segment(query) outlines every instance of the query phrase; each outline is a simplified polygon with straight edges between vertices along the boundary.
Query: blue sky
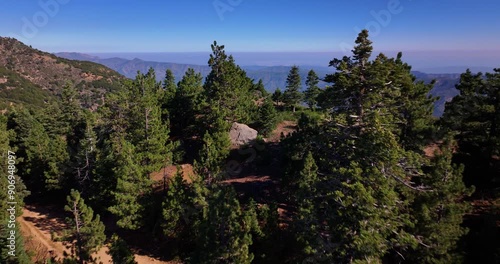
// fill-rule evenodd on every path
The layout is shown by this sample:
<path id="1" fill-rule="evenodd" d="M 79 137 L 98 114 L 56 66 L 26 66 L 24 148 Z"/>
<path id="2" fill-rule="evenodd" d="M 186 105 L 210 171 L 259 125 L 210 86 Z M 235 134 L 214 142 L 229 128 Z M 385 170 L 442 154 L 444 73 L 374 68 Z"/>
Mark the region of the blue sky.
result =
<path id="1" fill-rule="evenodd" d="M 469 56 L 480 55 L 500 63 L 500 1 L 496 0 L 328 0 L 316 1 L 294 0 L 142 0 L 36 0 L 30 1 L 0 0 L 0 36 L 12 36 L 39 49 L 51 52 L 70 51 L 91 53 L 114 52 L 209 52 L 211 43 L 215 40 L 224 45 L 229 52 L 334 52 L 349 51 L 359 31 L 364 28 L 369 29 L 376 51 L 436 51 L 445 50 L 453 57 L 469 52 Z"/>
<path id="2" fill-rule="evenodd" d="M 15 36 L 38 48 L 49 51 L 116 52 L 151 52 L 208 51 L 213 40 L 225 44 L 229 51 L 340 51 L 343 44 L 352 44 L 358 30 L 367 27 L 371 30 L 375 47 L 380 50 L 500 50 L 500 0 L 471 0 L 344 0 L 312 1 L 290 0 L 209 0 L 145 1 L 123 0 L 119 1 L 89 0 L 48 0 L 32 1 L 0 0 L 0 36 Z M 386 15 L 377 20 L 373 14 L 390 14 L 390 20 Z M 30 31 L 29 22 L 35 27 L 36 34 Z M 53 8 L 43 9 L 44 3 Z"/>

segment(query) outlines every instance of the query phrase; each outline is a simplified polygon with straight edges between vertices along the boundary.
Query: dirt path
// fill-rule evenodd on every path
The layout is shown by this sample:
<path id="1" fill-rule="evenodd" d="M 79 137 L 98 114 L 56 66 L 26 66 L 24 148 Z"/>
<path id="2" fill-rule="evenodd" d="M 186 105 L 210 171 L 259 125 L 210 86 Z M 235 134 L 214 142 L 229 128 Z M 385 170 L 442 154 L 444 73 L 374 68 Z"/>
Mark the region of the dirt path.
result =
<path id="1" fill-rule="evenodd" d="M 22 231 L 25 236 L 31 250 L 37 250 L 36 259 L 39 260 L 46 258 L 54 257 L 57 259 L 62 259 L 64 255 L 64 252 L 69 253 L 69 252 L 63 244 L 62 242 L 55 242 L 51 240 L 51 232 L 60 232 L 65 226 L 65 225 L 61 218 L 57 218 L 49 217 L 36 209 L 32 206 L 26 206 L 23 210 L 23 215 L 17 220 L 20 222 Z"/>
<path id="2" fill-rule="evenodd" d="M 281 135 L 287 136 L 297 130 L 297 123 L 293 121 L 284 121 L 280 123 L 279 123 L 268 138 L 267 137 L 267 142 L 279 142 L 281 139 Z"/>
<path id="3" fill-rule="evenodd" d="M 42 261 L 51 257 L 53 257 L 58 260 L 64 259 L 64 253 L 69 254 L 70 252 L 62 242 L 58 242 L 52 241 L 51 236 L 52 233 L 59 233 L 66 228 L 63 215 L 59 209 L 59 211 L 49 207 L 29 205 L 23 209 L 23 215 L 17 219 L 21 226 L 21 230 L 25 238 L 27 249 L 35 252 L 35 256 L 33 256 L 33 261 Z M 140 264 L 172 264 L 175 262 L 167 262 L 158 260 L 145 255 L 135 254 L 136 261 Z M 111 256 L 105 252 L 109 250 L 107 246 L 103 246 L 94 256 L 101 262 L 105 264 L 111 263 Z"/>

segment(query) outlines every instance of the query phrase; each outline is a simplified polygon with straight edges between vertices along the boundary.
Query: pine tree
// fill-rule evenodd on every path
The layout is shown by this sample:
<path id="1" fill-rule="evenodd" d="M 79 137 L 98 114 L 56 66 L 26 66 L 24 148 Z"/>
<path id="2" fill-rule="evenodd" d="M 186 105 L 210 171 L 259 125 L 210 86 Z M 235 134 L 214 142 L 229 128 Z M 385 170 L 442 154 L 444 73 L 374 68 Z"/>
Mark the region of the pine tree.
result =
<path id="1" fill-rule="evenodd" d="M 129 248 L 126 242 L 121 238 L 118 235 L 114 234 L 111 238 L 111 244 L 108 252 L 107 253 L 111 255 L 113 263 L 114 264 L 138 264 L 135 260 L 135 256 Z"/>
<path id="2" fill-rule="evenodd" d="M 162 110 L 162 119 L 167 120 L 171 118 L 171 111 L 174 110 L 175 97 L 177 89 L 177 86 L 175 81 L 175 77 L 171 69 L 167 69 L 165 75 L 162 88 L 163 90 L 159 96 L 160 105 Z"/>
<path id="3" fill-rule="evenodd" d="M 212 68 L 206 79 L 204 87 L 209 106 L 218 108 L 224 111 L 228 120 L 244 123 L 248 123 L 256 110 L 256 106 L 255 102 L 257 98 L 252 94 L 253 84 L 251 79 L 247 77 L 246 72 L 236 65 L 232 56 L 226 56 L 224 49 L 224 45 L 218 45 L 216 41 L 211 45 L 212 51 L 208 64 Z"/>
<path id="4" fill-rule="evenodd" d="M 72 189 L 70 194 L 67 198 L 68 203 L 64 209 L 73 215 L 67 219 L 70 228 L 66 232 L 65 240 L 71 242 L 75 241 L 73 252 L 74 256 L 78 261 L 78 263 L 86 263 L 94 261 L 91 255 L 99 250 L 102 246 L 106 238 L 104 232 L 105 226 L 100 220 L 100 215 L 94 215 L 93 209 L 86 205 L 79 192 Z"/>
<path id="5" fill-rule="evenodd" d="M 318 182 L 318 177 L 317 172 L 318 168 L 315 162 L 311 152 L 308 152 L 304 159 L 302 169 L 299 173 L 298 181 L 296 185 L 295 200 L 297 204 L 297 212 L 296 221 L 294 221 L 294 228 L 297 239 L 303 249 L 303 252 L 308 256 L 315 255 L 320 250 L 319 245 L 316 244 L 320 236 L 318 228 L 319 224 L 317 223 L 316 210 L 314 198 Z"/>
<path id="6" fill-rule="evenodd" d="M 257 120 L 257 124 L 256 125 L 261 128 L 259 131 L 262 135 L 266 136 L 270 134 L 275 128 L 277 124 L 278 120 L 278 116 L 276 110 L 270 97 L 266 97 L 263 102 L 261 106 L 259 108 Z"/>
<path id="7" fill-rule="evenodd" d="M 124 228 L 134 230 L 143 226 L 144 222 L 144 206 L 141 201 L 151 190 L 149 174 L 145 173 L 145 168 L 141 166 L 136 153 L 136 148 L 129 142 L 122 138 L 116 138 L 113 143 L 115 167 L 113 169 L 113 173 L 116 178 L 116 187 L 112 194 L 114 198 L 113 205 L 109 207 L 109 211 L 118 217 L 117 226 Z"/>
<path id="8" fill-rule="evenodd" d="M 462 232 L 460 222 L 464 211 L 457 199 L 465 193 L 459 171 L 451 168 L 451 159 L 443 159 L 431 171 L 424 166 L 426 160 L 420 149 L 432 137 L 424 131 L 432 126 L 430 105 L 433 99 L 424 94 L 431 87 L 415 82 L 409 66 L 401 62 L 401 54 L 395 59 L 391 59 L 382 54 L 370 61 L 372 48 L 367 31 L 362 31 L 356 41 L 357 46 L 353 50 L 353 57 L 332 60 L 331 65 L 336 68 L 336 72 L 327 76 L 326 81 L 331 83 L 323 93 L 322 107 L 328 109 L 329 117 L 324 120 L 317 120 L 306 116 L 299 121 L 299 131 L 284 141 L 288 165 L 285 181 L 290 192 L 302 184 L 308 199 L 301 199 L 300 191 L 294 191 L 290 196 L 300 198 L 299 208 L 293 222 L 305 251 L 302 260 L 317 263 L 379 263 L 386 260 L 397 262 L 407 259 L 417 259 L 421 256 L 434 256 L 436 260 L 447 260 L 442 251 L 452 252 Z M 422 208 L 431 208 L 435 210 L 445 203 L 449 204 L 450 213 L 444 222 L 437 222 L 435 229 L 447 233 L 449 237 L 437 242 L 434 233 L 424 227 L 427 221 L 436 221 L 436 215 L 429 216 Z M 317 174 L 311 165 L 305 166 L 301 160 L 310 160 L 308 150 L 316 157 Z M 424 241 L 440 243 L 429 249 L 422 249 Z M 449 198 L 436 208 L 436 203 L 442 195 Z M 407 106 L 397 103 L 400 98 L 405 101 L 415 100 Z M 316 179 L 317 183 L 312 186 L 302 179 Z"/>
<path id="9" fill-rule="evenodd" d="M 468 183 L 478 186 L 488 186 L 493 182 L 499 179 L 497 170 L 491 165 L 495 163 L 493 157 L 500 155 L 500 138 L 499 134 L 500 112 L 500 102 L 499 98 L 500 90 L 500 69 L 495 69 L 493 73 L 487 73 L 485 77 L 482 73 L 472 74 L 469 69 L 461 75 L 460 82 L 456 87 L 460 93 L 446 104 L 445 111 L 441 120 L 442 124 L 446 131 L 451 131 L 457 135 L 455 137 L 458 142 L 458 152 L 456 157 L 457 161 L 465 164 L 465 178 Z"/>
<path id="10" fill-rule="evenodd" d="M 283 94 L 281 90 L 278 88 L 273 92 L 272 97 L 272 99 L 274 103 L 277 107 L 277 109 L 283 110 L 281 106 L 284 100 Z"/>
<path id="11" fill-rule="evenodd" d="M 130 91 L 123 89 L 115 93 L 110 94 L 107 96 L 105 105 L 98 109 L 99 117 L 96 132 L 97 137 L 95 159 L 96 159 L 94 176 L 91 181 L 91 187 L 92 191 L 89 195 L 89 200 L 94 208 L 100 211 L 105 210 L 114 205 L 114 198 L 117 187 L 117 179 L 120 175 L 114 173 L 120 170 L 118 166 L 124 166 L 120 156 L 121 146 L 121 140 L 125 141 L 131 128 L 130 119 L 131 104 L 134 103 L 130 99 Z M 124 86 L 126 87 L 133 86 L 129 83 Z M 134 159 L 134 165 L 138 162 Z M 126 82 L 133 82 L 128 79 Z"/>
<path id="12" fill-rule="evenodd" d="M 77 185 L 82 191 L 85 195 L 93 191 L 90 187 L 95 175 L 96 160 L 97 150 L 96 144 L 97 140 L 97 136 L 94 130 L 95 126 L 92 114 L 89 113 L 85 120 L 85 131 L 83 136 L 80 140 L 78 144 L 78 150 L 74 159 L 73 168 L 74 179 L 76 180 Z"/>
<path id="13" fill-rule="evenodd" d="M 272 99 L 276 104 L 280 104 L 283 100 L 283 95 L 281 90 L 279 89 L 281 88 L 277 88 L 273 93 L 272 95 Z"/>
<path id="14" fill-rule="evenodd" d="M 416 199 L 413 205 L 414 211 L 413 215 L 415 224 L 413 232 L 419 241 L 419 247 L 410 255 L 409 261 L 417 263 L 457 263 L 461 262 L 461 257 L 457 249 L 458 243 L 460 238 L 467 233 L 466 228 L 462 227 L 463 216 L 470 211 L 470 206 L 463 201 L 463 197 L 468 196 L 472 193 L 473 188 L 466 188 L 462 180 L 463 166 L 452 165 L 452 151 L 454 147 L 454 141 L 448 140 L 444 144 L 439 153 L 436 152 L 429 165 L 429 172 L 423 175 L 419 179 L 422 184 L 429 187 L 429 191 L 422 192 Z"/>
<path id="15" fill-rule="evenodd" d="M 252 90 L 254 91 L 256 99 L 257 98 L 263 98 L 268 96 L 269 94 L 266 90 L 263 82 L 262 79 L 258 79 L 260 80 L 255 84 L 253 86 Z"/>
<path id="16" fill-rule="evenodd" d="M 8 128 L 14 132 L 13 145 L 17 148 L 17 152 L 20 162 L 19 169 L 19 176 L 21 176 L 33 193 L 41 193 L 62 188 L 65 181 L 65 172 L 68 159 L 67 146 L 63 136 L 58 134 L 51 136 L 48 135 L 42 123 L 39 121 L 37 116 L 24 109 L 15 110 L 10 114 L 8 122 Z"/>
<path id="17" fill-rule="evenodd" d="M 370 69 L 368 69 L 369 82 L 369 86 L 372 90 L 377 89 L 377 96 L 369 96 L 371 103 L 375 107 L 388 109 L 391 119 L 386 121 L 394 124 L 392 128 L 399 138 L 399 140 L 405 149 L 409 150 L 420 151 L 435 138 L 432 138 L 434 121 L 433 112 L 435 102 L 437 98 L 429 95 L 433 87 L 433 82 L 426 84 L 422 81 L 416 81 L 416 77 L 411 72 L 411 67 L 402 61 L 402 54 L 400 51 L 395 58 L 388 58 L 383 54 L 379 54 L 371 64 Z"/>
<path id="18" fill-rule="evenodd" d="M 78 99 L 78 94 L 76 90 L 71 82 L 67 82 L 62 89 L 60 106 L 62 115 L 61 120 L 64 126 L 63 133 L 69 136 L 68 141 L 70 145 L 73 140 L 77 140 L 79 131 L 75 131 L 74 129 L 82 120 L 82 114 L 79 100 Z"/>
<path id="19" fill-rule="evenodd" d="M 4 116 L 0 115 L 0 152 L 3 160 L 0 166 L 0 173 L 4 176 L 0 178 L 0 189 L 3 190 L 0 194 L 0 221 L 2 221 L 2 225 L 0 225 L 0 262 L 5 263 L 11 263 L 28 264 L 32 262 L 28 254 L 25 250 L 23 237 L 19 227 L 20 223 L 15 220 L 12 223 L 10 216 L 11 212 L 8 210 L 12 204 L 8 204 L 8 202 L 15 202 L 15 217 L 19 217 L 22 213 L 21 209 L 24 205 L 24 198 L 29 195 L 29 194 L 21 178 L 17 175 L 17 171 L 13 171 L 9 166 L 9 160 L 18 160 L 19 158 L 9 143 L 9 133 L 7 130 L 7 120 Z M 15 180 L 15 194 L 11 196 L 15 199 L 13 200 L 9 199 L 8 186 L 10 181 Z M 11 231 L 14 231 L 15 250 L 9 247 L 10 243 Z M 19 168 L 19 162 L 13 165 Z M 8 253 L 13 251 L 13 254 Z"/>
<path id="20" fill-rule="evenodd" d="M 189 230 L 190 219 L 192 211 L 195 208 L 194 199 L 195 194 L 193 190 L 183 178 L 181 168 L 177 166 L 177 172 L 173 179 L 169 180 L 168 185 L 168 190 L 164 201 L 163 202 L 163 230 L 166 236 L 179 238 L 184 236 L 186 231 Z"/>
<path id="21" fill-rule="evenodd" d="M 252 237 L 251 233 L 253 225 L 255 221 L 251 214 L 244 212 L 236 198 L 236 193 L 230 188 L 218 188 L 212 189 L 208 199 L 208 206 L 204 212 L 204 216 L 198 228 L 197 245 L 191 260 L 194 263 L 251 263 L 253 259 L 253 255 L 249 249 L 252 244 Z"/>
<path id="22" fill-rule="evenodd" d="M 210 125 L 209 129 L 205 133 L 203 137 L 203 146 L 199 153 L 199 163 L 196 167 L 198 174 L 202 175 L 209 184 L 220 180 L 223 176 L 224 162 L 229 154 L 230 147 L 229 130 L 229 124 L 222 118 L 225 116 L 224 112 L 215 108 L 207 119 Z"/>
<path id="23" fill-rule="evenodd" d="M 111 198 L 107 208 L 119 218 L 118 225 L 123 228 L 135 230 L 146 225 L 146 220 L 156 221 L 157 208 L 158 204 L 151 195 L 151 183 L 149 177 L 150 173 L 170 164 L 172 160 L 172 151 L 175 145 L 169 140 L 169 119 L 162 118 L 160 102 L 163 91 L 161 84 L 156 81 L 154 70 L 150 69 L 146 74 L 138 74 L 135 80 L 126 81 L 123 89 L 116 94 L 110 96 L 102 110 L 104 125 L 99 128 L 101 139 L 99 143 L 102 147 L 97 155 L 98 163 L 95 170 L 100 174 L 92 183 L 101 191 L 93 196 L 93 201 L 97 201 L 101 198 Z M 156 222 L 151 225 L 147 226 L 155 226 Z"/>
<path id="24" fill-rule="evenodd" d="M 166 72 L 165 78 L 163 83 L 163 87 L 165 96 L 166 102 L 168 102 L 173 99 L 177 89 L 177 86 L 175 82 L 175 77 L 172 71 L 173 70 L 167 69 Z"/>
<path id="25" fill-rule="evenodd" d="M 328 74 L 325 78 L 325 82 L 334 84 L 326 88 L 324 95 L 323 93 L 322 107 L 336 113 L 343 113 L 350 117 L 350 124 L 356 123 L 360 126 L 363 126 L 364 110 L 368 109 L 365 105 L 369 99 L 366 94 L 370 91 L 368 75 L 368 69 L 370 65 L 369 59 L 373 50 L 372 43 L 368 38 L 368 31 L 363 29 L 359 34 L 355 42 L 357 45 L 353 48 L 353 58 L 345 56 L 341 59 L 333 59 L 330 63 L 330 67 L 336 67 L 336 72 L 332 74 Z"/>
<path id="26" fill-rule="evenodd" d="M 301 80 L 299 72 L 299 67 L 297 66 L 292 66 L 288 75 L 287 80 L 287 84 L 286 89 L 283 95 L 284 101 L 284 103 L 288 106 L 292 107 L 293 112 L 295 112 L 296 107 L 298 106 L 302 99 L 302 93 L 300 92 L 301 88 Z"/>
<path id="27" fill-rule="evenodd" d="M 150 69 L 148 73 L 144 74 L 138 74 L 134 82 L 128 88 L 130 92 L 128 100 L 130 100 L 130 126 L 127 139 L 136 147 L 136 155 L 138 156 L 140 163 L 144 168 L 145 173 L 150 173 L 158 170 L 172 161 L 171 153 L 173 146 L 169 141 L 169 121 L 161 119 L 161 109 L 159 103 L 161 89 L 160 85 L 156 81 L 154 70 Z"/>
<path id="28" fill-rule="evenodd" d="M 307 88 L 304 94 L 305 101 L 312 110 L 316 109 L 318 102 L 318 97 L 322 90 L 318 87 L 319 79 L 317 75 L 314 71 L 315 70 L 310 70 L 308 73 L 307 79 L 306 80 L 306 84 Z"/>
<path id="29" fill-rule="evenodd" d="M 203 78 L 201 73 L 197 73 L 190 67 L 186 72 L 182 79 L 178 84 L 178 86 L 173 103 L 174 107 L 171 110 L 171 123 L 173 127 L 175 135 L 187 137 L 197 135 L 196 126 L 199 122 L 196 117 L 201 114 L 205 104 L 205 99 L 203 96 L 203 86 L 202 82 Z"/>

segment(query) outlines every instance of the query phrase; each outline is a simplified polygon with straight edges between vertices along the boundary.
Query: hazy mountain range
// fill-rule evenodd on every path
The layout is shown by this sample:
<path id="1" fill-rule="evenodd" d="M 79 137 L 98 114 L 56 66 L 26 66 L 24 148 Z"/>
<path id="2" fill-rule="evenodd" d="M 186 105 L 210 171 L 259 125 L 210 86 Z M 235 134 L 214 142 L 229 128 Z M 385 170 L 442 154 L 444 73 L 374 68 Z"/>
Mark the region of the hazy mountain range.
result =
<path id="1" fill-rule="evenodd" d="M 0 108 L 4 109 L 6 104 L 26 103 L 37 106 L 41 106 L 52 97 L 59 94 L 65 82 L 70 81 L 77 87 L 88 107 L 96 107 L 102 95 L 108 91 L 119 85 L 119 80 L 125 77 L 134 78 L 138 71 L 145 72 L 151 67 L 156 71 L 158 81 L 163 80 L 167 69 L 172 70 L 177 81 L 181 80 L 187 69 L 191 68 L 205 76 L 210 72 L 210 68 L 206 65 L 167 62 L 147 61 L 136 58 L 132 59 L 118 58 L 103 58 L 81 53 L 62 53 L 52 54 L 32 48 L 14 39 L 0 37 Z M 431 74 L 416 71 L 412 73 L 420 80 L 427 82 L 437 80 L 431 94 L 440 98 L 436 105 L 434 114 L 438 116 L 442 114 L 445 101 L 449 100 L 458 93 L 455 87 L 461 74 Z M 267 90 L 272 93 L 276 88 L 285 89 L 290 66 L 256 66 L 241 66 L 254 81 L 262 80 Z M 312 68 L 320 78 L 334 71 L 330 67 L 298 65 L 304 88 L 307 74 Z M 324 87 L 327 83 L 321 82 L 319 86 Z"/>
<path id="2" fill-rule="evenodd" d="M 136 58 L 132 59 L 116 58 L 104 58 L 81 53 L 65 52 L 56 54 L 57 56 L 73 60 L 79 60 L 95 62 L 106 66 L 129 78 L 134 78 L 138 71 L 145 72 L 151 67 L 156 71 L 158 81 L 163 79 L 167 69 L 172 70 L 177 81 L 181 80 L 182 77 L 188 68 L 191 68 L 205 76 L 210 72 L 210 68 L 204 65 L 176 63 L 168 62 L 147 61 Z M 438 116 L 442 114 L 445 101 L 450 100 L 459 92 L 454 88 L 458 82 L 460 75 L 456 73 L 448 74 L 431 74 L 415 71 L 412 73 L 420 80 L 430 82 L 435 78 L 436 82 L 431 94 L 440 98 L 436 105 L 434 114 Z M 248 76 L 256 81 L 262 80 L 267 90 L 272 92 L 277 88 L 284 89 L 286 86 L 286 79 L 290 69 L 290 66 L 242 66 Z M 334 70 L 329 67 L 299 65 L 301 75 L 304 86 L 307 74 L 309 70 L 313 69 L 321 78 Z M 321 82 L 319 86 L 324 87 L 327 83 Z"/>

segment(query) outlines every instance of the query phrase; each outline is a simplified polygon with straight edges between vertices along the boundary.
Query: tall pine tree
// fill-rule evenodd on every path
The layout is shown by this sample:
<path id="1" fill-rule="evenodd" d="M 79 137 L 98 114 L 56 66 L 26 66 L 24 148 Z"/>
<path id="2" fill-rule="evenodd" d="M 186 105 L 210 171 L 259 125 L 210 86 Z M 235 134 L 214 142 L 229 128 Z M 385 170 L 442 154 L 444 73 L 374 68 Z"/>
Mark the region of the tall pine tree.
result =
<path id="1" fill-rule="evenodd" d="M 319 80 L 319 78 L 313 69 L 308 72 L 308 75 L 306 80 L 306 84 L 307 88 L 304 94 L 305 101 L 312 110 L 316 109 L 318 102 L 318 97 L 321 92 L 321 90 L 318 86 Z"/>
<path id="2" fill-rule="evenodd" d="M 102 247 L 106 237 L 104 233 L 105 226 L 100 220 L 100 215 L 94 215 L 93 209 L 86 205 L 79 192 L 71 189 L 70 195 L 68 195 L 67 200 L 68 204 L 65 206 L 65 210 L 73 215 L 67 219 L 71 229 L 66 230 L 65 241 L 74 242 L 72 251 L 73 253 L 73 257 L 81 264 L 95 261 L 92 256 L 92 254 L 98 251 Z"/>
<path id="3" fill-rule="evenodd" d="M 302 100 L 303 95 L 300 90 L 302 85 L 298 66 L 292 66 L 289 73 L 286 81 L 287 85 L 285 90 L 283 94 L 284 102 L 286 105 L 292 108 L 293 112 L 295 112 L 296 108 L 300 103 Z"/>
<path id="4" fill-rule="evenodd" d="M 246 72 L 236 65 L 234 59 L 231 55 L 227 56 L 224 49 L 224 45 L 218 45 L 216 41 L 211 45 L 212 51 L 208 64 L 212 68 L 206 79 L 204 87 L 209 106 L 221 109 L 227 114 L 226 118 L 231 121 L 235 121 L 243 123 L 249 123 L 257 107 L 255 102 L 257 98 L 253 92 L 253 84 L 251 79 L 247 77 Z"/>

